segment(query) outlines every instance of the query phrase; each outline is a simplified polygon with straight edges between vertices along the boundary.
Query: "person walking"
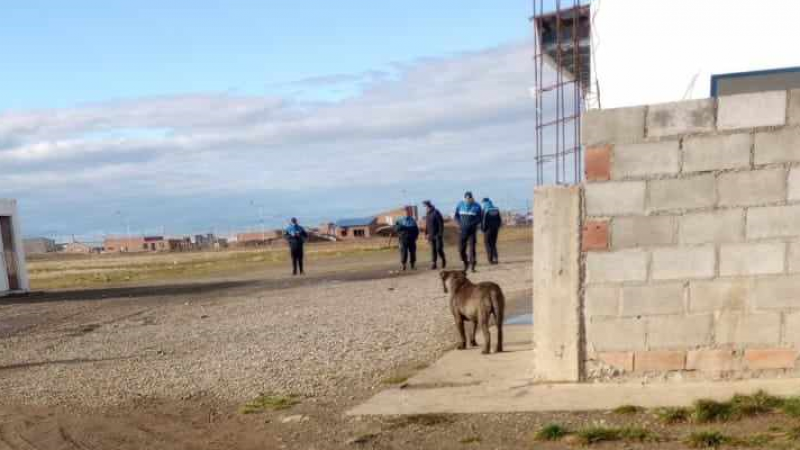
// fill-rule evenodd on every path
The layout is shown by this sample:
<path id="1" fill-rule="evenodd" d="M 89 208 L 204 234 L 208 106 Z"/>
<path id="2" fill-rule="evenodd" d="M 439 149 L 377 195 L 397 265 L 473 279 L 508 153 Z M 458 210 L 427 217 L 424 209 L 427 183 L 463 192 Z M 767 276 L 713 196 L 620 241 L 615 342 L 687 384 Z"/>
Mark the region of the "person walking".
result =
<path id="1" fill-rule="evenodd" d="M 498 257 L 497 244 L 499 231 L 502 226 L 502 216 L 500 211 L 489 198 L 484 198 L 481 205 L 483 213 L 482 224 L 481 228 L 484 235 L 484 242 L 488 261 L 490 265 L 499 264 Z"/>
<path id="2" fill-rule="evenodd" d="M 468 270 L 471 266 L 472 271 L 476 272 L 476 235 L 482 221 L 482 211 L 480 205 L 475 201 L 471 192 L 467 191 L 464 195 L 464 200 L 457 205 L 454 217 L 459 224 L 460 228 L 459 253 L 464 266 L 464 270 Z M 469 253 L 467 253 L 467 247 L 469 247 Z"/>
<path id="3" fill-rule="evenodd" d="M 444 251 L 444 221 L 442 215 L 439 210 L 434 207 L 430 200 L 427 200 L 422 203 L 426 208 L 426 236 L 431 248 L 431 270 L 437 270 L 437 260 L 441 258 L 441 267 L 446 269 L 446 259 Z"/>
<path id="4" fill-rule="evenodd" d="M 405 216 L 397 219 L 395 226 L 395 230 L 398 236 L 400 246 L 401 262 L 403 271 L 407 270 L 407 263 L 410 263 L 411 270 L 415 270 L 416 260 L 416 244 L 419 234 L 419 229 L 413 214 L 413 208 L 407 207 Z"/>
<path id="5" fill-rule="evenodd" d="M 290 224 L 284 231 L 284 236 L 288 242 L 290 249 L 290 253 L 292 261 L 293 272 L 293 276 L 300 274 L 300 276 L 304 274 L 303 260 L 304 254 L 304 244 L 308 236 L 307 233 L 303 227 L 299 225 L 297 219 L 293 217 L 290 222 Z"/>

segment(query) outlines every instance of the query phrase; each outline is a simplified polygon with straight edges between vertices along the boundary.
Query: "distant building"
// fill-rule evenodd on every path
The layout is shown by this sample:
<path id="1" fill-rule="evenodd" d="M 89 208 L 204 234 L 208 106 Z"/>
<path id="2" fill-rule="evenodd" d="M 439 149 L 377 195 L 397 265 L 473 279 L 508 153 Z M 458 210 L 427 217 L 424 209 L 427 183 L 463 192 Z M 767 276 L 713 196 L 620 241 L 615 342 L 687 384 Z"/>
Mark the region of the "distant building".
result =
<path id="1" fill-rule="evenodd" d="M 142 237 L 112 237 L 106 238 L 103 244 L 103 251 L 109 253 L 128 253 L 151 252 L 186 251 L 192 250 L 193 247 L 190 238 L 186 237 L 176 238 L 166 238 L 162 236 L 146 236 Z"/>
<path id="2" fill-rule="evenodd" d="M 266 230 L 262 232 L 251 232 L 237 233 L 237 245 L 242 246 L 255 246 L 268 245 L 277 240 L 282 239 L 283 235 L 283 230 Z"/>
<path id="3" fill-rule="evenodd" d="M 337 238 L 344 239 L 353 239 L 368 238 L 374 235 L 378 227 L 377 219 L 374 217 L 368 217 L 364 218 L 358 218 L 344 219 L 340 220 L 335 223 L 335 234 Z"/>
<path id="4" fill-rule="evenodd" d="M 16 200 L 0 199 L 0 296 L 16 292 L 25 292 L 29 290 L 29 283 L 23 242 L 21 237 L 22 233 L 18 219 L 18 210 Z"/>
<path id="5" fill-rule="evenodd" d="M 51 239 L 42 237 L 37 237 L 35 238 L 29 238 L 23 239 L 23 244 L 26 255 L 51 253 L 58 251 L 55 241 Z"/>
<path id="6" fill-rule="evenodd" d="M 102 249 L 102 246 L 92 245 L 90 243 L 78 242 L 72 242 L 63 245 L 63 252 L 73 254 L 81 254 L 100 253 Z"/>
<path id="7" fill-rule="evenodd" d="M 209 233 L 205 235 L 195 235 L 194 240 L 194 248 L 197 250 L 216 250 L 227 247 L 228 243 L 227 239 L 223 238 L 217 238 L 213 233 Z"/>

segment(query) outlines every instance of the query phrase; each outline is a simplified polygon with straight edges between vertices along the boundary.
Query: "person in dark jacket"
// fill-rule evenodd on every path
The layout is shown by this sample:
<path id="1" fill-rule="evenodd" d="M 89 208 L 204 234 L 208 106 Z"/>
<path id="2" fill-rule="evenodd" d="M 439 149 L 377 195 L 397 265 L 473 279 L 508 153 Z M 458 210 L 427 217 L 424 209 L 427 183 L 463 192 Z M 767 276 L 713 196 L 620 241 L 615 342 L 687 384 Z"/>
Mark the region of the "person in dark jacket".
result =
<path id="1" fill-rule="evenodd" d="M 440 257 L 442 269 L 446 268 L 446 259 L 444 251 L 444 220 L 439 210 L 435 208 L 433 204 L 428 199 L 422 203 L 426 208 L 426 236 L 429 242 L 431 249 L 431 270 L 437 270 L 437 261 Z"/>
<path id="2" fill-rule="evenodd" d="M 498 264 L 498 259 L 497 242 L 500 228 L 502 227 L 502 216 L 500 210 L 492 202 L 489 198 L 482 199 L 482 207 L 483 215 L 481 228 L 484 235 L 484 241 L 487 257 L 489 264 Z"/>
<path id="3" fill-rule="evenodd" d="M 398 236 L 400 247 L 402 270 L 407 270 L 407 263 L 410 263 L 410 268 L 414 271 L 416 262 L 416 244 L 419 234 L 419 229 L 413 214 L 412 208 L 406 208 L 406 216 L 397 219 L 395 226 L 395 230 Z"/>
<path id="4" fill-rule="evenodd" d="M 303 260 L 304 252 L 304 243 L 308 236 L 304 228 L 299 225 L 297 219 L 293 217 L 289 226 L 284 231 L 284 236 L 288 243 L 289 244 L 293 270 L 293 275 L 304 274 Z"/>
<path id="5" fill-rule="evenodd" d="M 472 193 L 468 191 L 464 196 L 464 200 L 457 205 L 454 216 L 460 227 L 459 251 L 465 270 L 471 267 L 472 271 L 476 272 L 476 236 L 482 221 L 482 211 L 480 206 L 474 199 Z M 467 247 L 469 247 L 469 255 L 467 252 Z"/>

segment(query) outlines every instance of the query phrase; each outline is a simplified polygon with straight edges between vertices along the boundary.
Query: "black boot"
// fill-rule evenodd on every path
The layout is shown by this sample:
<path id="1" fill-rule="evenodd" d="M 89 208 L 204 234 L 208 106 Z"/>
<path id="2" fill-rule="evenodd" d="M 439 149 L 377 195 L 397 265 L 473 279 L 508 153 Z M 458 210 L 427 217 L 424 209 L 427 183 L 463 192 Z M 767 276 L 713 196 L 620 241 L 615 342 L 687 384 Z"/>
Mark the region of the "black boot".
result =
<path id="1" fill-rule="evenodd" d="M 471 267 L 471 271 L 474 273 L 477 272 L 476 269 L 476 263 L 473 262 Z"/>
<path id="2" fill-rule="evenodd" d="M 434 263 L 430 266 L 430 270 L 437 270 L 437 265 L 438 264 Z"/>
<path id="3" fill-rule="evenodd" d="M 406 264 L 403 264 L 402 267 L 402 271 L 406 271 L 407 269 L 407 268 Z"/>

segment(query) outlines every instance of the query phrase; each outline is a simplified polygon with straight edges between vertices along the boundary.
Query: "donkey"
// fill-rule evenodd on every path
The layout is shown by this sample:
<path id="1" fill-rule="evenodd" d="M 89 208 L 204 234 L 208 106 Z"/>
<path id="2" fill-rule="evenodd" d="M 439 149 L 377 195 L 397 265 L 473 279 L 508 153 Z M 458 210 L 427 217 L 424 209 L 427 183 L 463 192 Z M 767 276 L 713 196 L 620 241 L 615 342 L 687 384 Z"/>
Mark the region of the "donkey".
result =
<path id="1" fill-rule="evenodd" d="M 497 328 L 497 335 L 496 352 L 503 352 L 503 334 L 502 329 L 504 317 L 505 298 L 501 289 L 496 283 L 490 282 L 473 283 L 467 278 L 466 271 L 445 270 L 440 272 L 440 276 L 444 292 L 450 294 L 450 305 L 461 340 L 457 348 L 461 350 L 466 348 L 466 338 L 464 321 L 469 321 L 473 323 L 470 345 L 476 347 L 477 343 L 475 339 L 477 328 L 480 327 L 484 338 L 482 354 L 490 354 L 490 341 L 489 322 L 493 314 Z"/>

